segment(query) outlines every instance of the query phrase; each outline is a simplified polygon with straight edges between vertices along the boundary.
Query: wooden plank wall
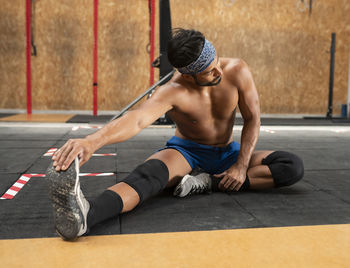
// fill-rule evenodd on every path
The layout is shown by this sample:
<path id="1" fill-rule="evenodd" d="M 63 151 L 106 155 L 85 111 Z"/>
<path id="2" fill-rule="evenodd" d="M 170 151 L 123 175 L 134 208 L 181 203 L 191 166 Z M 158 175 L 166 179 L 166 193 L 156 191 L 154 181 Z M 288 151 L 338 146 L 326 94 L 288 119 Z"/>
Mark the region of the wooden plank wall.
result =
<path id="1" fill-rule="evenodd" d="M 337 40 L 334 91 L 334 112 L 339 114 L 341 104 L 346 103 L 350 41 L 350 2 L 346 0 L 313 0 L 313 9 L 310 17 L 307 9 L 303 12 L 299 11 L 301 0 L 212 0 L 171 0 L 173 27 L 195 28 L 201 31 L 214 43 L 220 56 L 243 58 L 249 65 L 254 76 L 261 100 L 261 112 L 266 113 L 298 113 L 325 114 L 327 110 L 331 32 L 337 32 Z M 48 0 L 35 0 L 34 35 L 39 55 L 32 57 L 33 87 L 33 110 L 92 110 L 92 60 L 93 38 L 93 0 L 60 1 Z M 149 27 L 148 0 L 104 0 L 99 3 L 99 110 L 120 110 L 149 86 L 149 56 L 146 50 L 149 39 L 148 33 Z M 25 51 L 25 0 L 1 1 L 0 19 L 0 95 L 0 109 L 26 109 Z M 158 15 L 158 0 L 156 11 Z"/>

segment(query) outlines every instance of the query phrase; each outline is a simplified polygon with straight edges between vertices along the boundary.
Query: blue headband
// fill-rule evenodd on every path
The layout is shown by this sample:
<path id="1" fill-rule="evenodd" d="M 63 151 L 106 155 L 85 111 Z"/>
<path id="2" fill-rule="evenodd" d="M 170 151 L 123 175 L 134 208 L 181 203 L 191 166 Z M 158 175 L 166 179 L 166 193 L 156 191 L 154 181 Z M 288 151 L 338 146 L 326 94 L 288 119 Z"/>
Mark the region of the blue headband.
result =
<path id="1" fill-rule="evenodd" d="M 199 57 L 193 62 L 187 66 L 179 68 L 178 69 L 179 72 L 183 74 L 197 74 L 201 72 L 207 68 L 213 61 L 216 55 L 216 51 L 213 45 L 206 39 L 201 53 Z"/>

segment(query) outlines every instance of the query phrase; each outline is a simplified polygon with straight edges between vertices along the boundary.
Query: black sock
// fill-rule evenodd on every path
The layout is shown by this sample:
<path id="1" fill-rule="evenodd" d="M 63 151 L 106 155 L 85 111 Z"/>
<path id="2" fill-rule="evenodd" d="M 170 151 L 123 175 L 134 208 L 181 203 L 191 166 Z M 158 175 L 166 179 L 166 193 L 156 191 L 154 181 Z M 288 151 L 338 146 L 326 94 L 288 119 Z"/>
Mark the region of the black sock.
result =
<path id="1" fill-rule="evenodd" d="M 240 191 L 244 191 L 249 189 L 250 187 L 250 181 L 248 175 L 246 175 L 246 178 L 243 184 L 239 190 Z"/>
<path id="2" fill-rule="evenodd" d="M 211 180 L 212 184 L 212 192 L 216 192 L 220 191 L 218 187 L 219 184 L 222 178 L 217 178 L 212 175 L 210 175 Z"/>
<path id="3" fill-rule="evenodd" d="M 123 202 L 120 196 L 115 192 L 110 190 L 106 190 L 94 200 L 89 202 L 90 204 L 90 209 L 87 218 L 87 224 L 89 229 L 96 224 L 103 221 L 107 219 L 119 215 L 123 208 Z"/>
<path id="4" fill-rule="evenodd" d="M 210 178 L 211 176 L 212 186 L 212 192 L 215 192 L 220 191 L 218 185 L 219 187 L 219 184 L 222 178 L 217 178 L 211 175 Z M 250 182 L 248 176 L 249 175 L 247 175 L 245 180 L 243 184 L 239 190 L 240 191 L 244 191 L 249 189 L 250 187 Z"/>

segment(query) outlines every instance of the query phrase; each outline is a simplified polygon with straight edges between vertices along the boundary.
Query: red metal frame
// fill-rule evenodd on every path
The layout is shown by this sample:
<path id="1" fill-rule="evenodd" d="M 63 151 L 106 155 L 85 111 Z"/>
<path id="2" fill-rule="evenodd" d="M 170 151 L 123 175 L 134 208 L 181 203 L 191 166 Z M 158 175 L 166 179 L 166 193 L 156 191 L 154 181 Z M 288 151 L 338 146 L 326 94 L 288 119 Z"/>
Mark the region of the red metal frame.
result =
<path id="1" fill-rule="evenodd" d="M 32 114 L 32 93 L 31 72 L 31 0 L 26 0 L 26 72 L 27 92 L 27 114 Z"/>
<path id="2" fill-rule="evenodd" d="M 155 0 L 149 0 L 150 10 L 150 85 L 151 87 L 154 83 L 154 69 L 152 65 L 152 64 L 154 60 L 154 39 L 155 21 Z"/>
<path id="3" fill-rule="evenodd" d="M 98 88 L 98 0 L 94 0 L 94 38 L 93 59 L 93 115 L 97 117 L 98 103 L 98 96 L 97 98 Z"/>

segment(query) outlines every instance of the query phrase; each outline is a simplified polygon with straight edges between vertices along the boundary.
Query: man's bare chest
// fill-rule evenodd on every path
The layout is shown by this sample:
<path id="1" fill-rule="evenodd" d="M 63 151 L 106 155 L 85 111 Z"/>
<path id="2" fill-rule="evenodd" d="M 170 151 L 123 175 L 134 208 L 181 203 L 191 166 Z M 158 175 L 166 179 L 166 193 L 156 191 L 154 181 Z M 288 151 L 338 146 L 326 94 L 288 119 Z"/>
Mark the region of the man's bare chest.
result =
<path id="1" fill-rule="evenodd" d="M 218 120 L 223 120 L 230 119 L 236 108 L 238 103 L 238 93 L 236 89 L 232 89 L 230 90 L 222 90 L 215 92 L 214 91 L 208 92 L 202 92 L 199 94 L 191 94 L 184 99 L 174 110 L 172 114 L 184 120 L 198 123 L 207 121 Z"/>

